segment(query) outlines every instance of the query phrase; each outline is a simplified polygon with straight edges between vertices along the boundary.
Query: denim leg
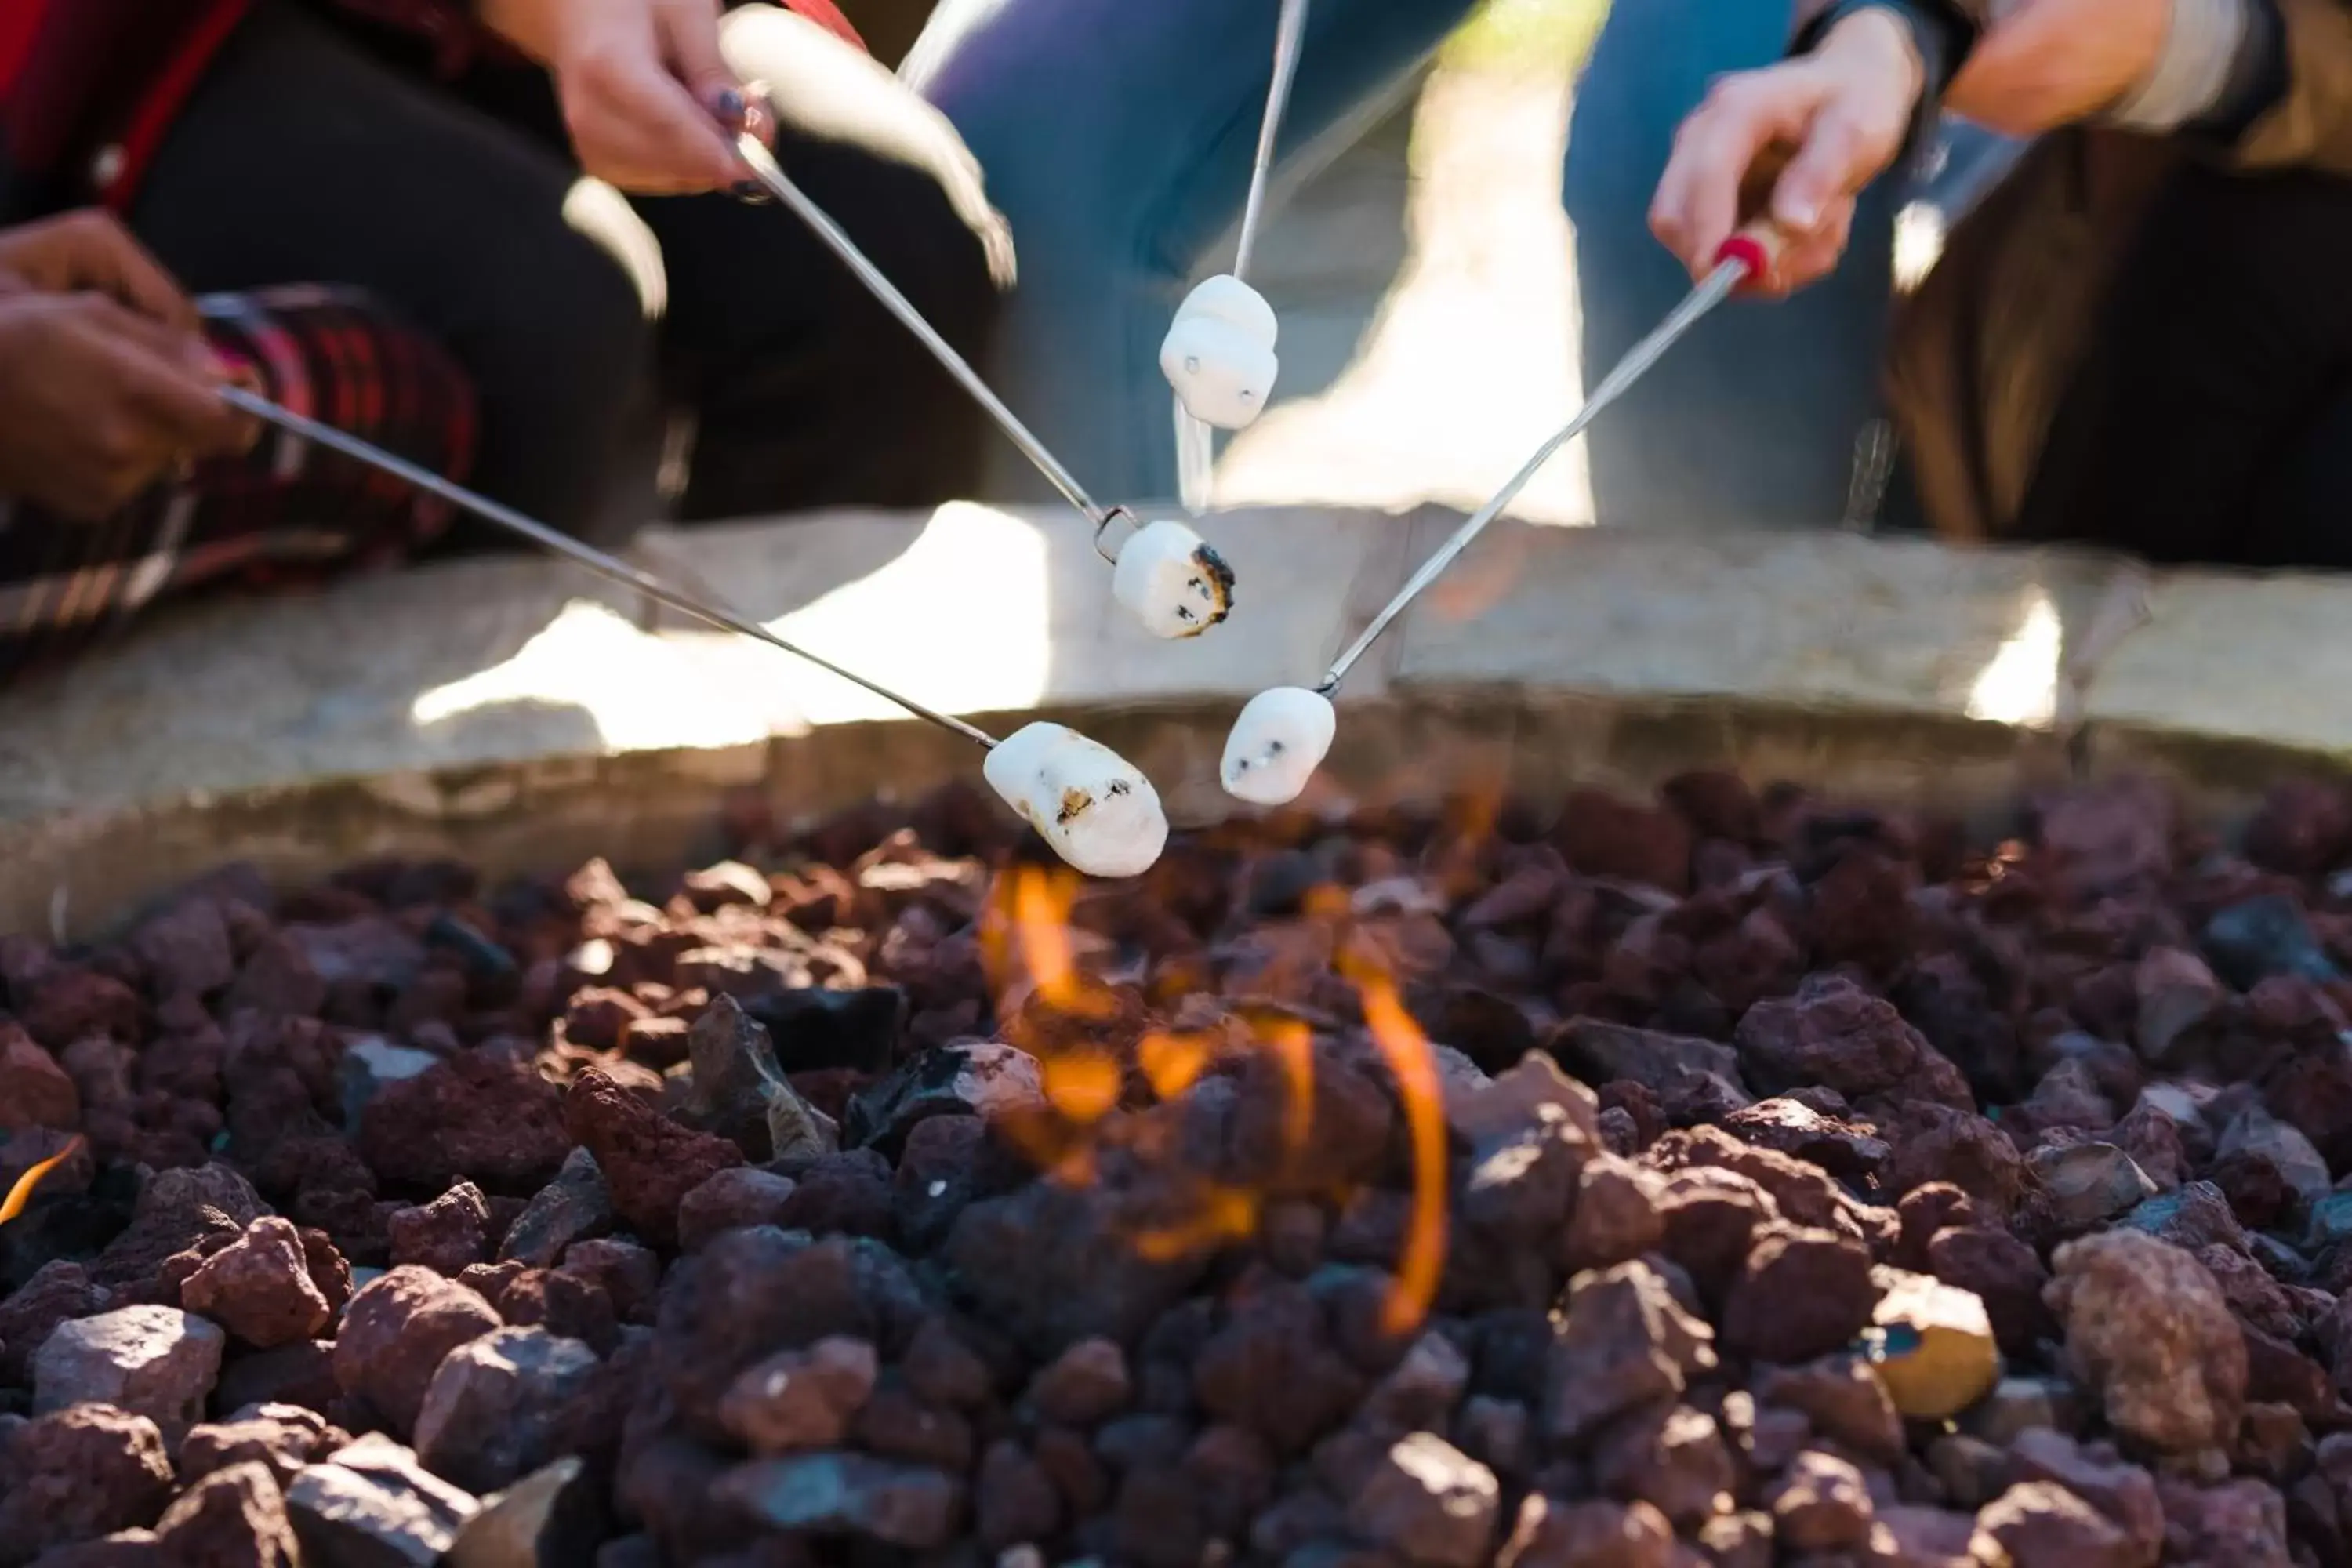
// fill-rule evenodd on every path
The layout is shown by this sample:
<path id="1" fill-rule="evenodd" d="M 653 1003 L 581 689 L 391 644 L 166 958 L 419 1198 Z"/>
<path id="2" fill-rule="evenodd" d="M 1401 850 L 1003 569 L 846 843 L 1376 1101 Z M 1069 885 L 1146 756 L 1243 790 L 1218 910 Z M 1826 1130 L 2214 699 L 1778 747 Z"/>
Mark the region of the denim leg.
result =
<path id="1" fill-rule="evenodd" d="M 1898 182 L 1885 178 L 1864 195 L 1844 262 L 1833 276 L 1781 303 L 1734 300 L 1699 326 L 1586 436 L 1597 515 L 1604 524 L 1824 526 L 1845 511 L 1856 440 L 1881 408 L 1877 384 L 1891 281 L 1892 226 Z M 1719 73 L 1765 65 L 1784 54 L 1790 23 L 1788 0 L 1622 0 L 1612 7 L 1576 96 L 1564 181 L 1566 205 L 1574 225 L 1585 384 L 1594 383 L 1690 289 L 1689 277 L 1647 230 L 1646 211 L 1677 127 Z"/>
<path id="2" fill-rule="evenodd" d="M 1157 366 L 1158 347 L 1196 265 L 1240 214 L 1270 75 L 1277 5 L 1267 0 L 943 0 L 901 74 L 952 120 L 983 165 L 991 196 L 1013 224 L 1021 277 L 1002 320 L 992 373 L 1000 394 L 1088 487 L 1107 500 L 1173 498 L 1177 490 L 1169 390 Z M 1292 156 L 1362 100 L 1426 58 L 1471 8 L 1473 0 L 1313 0 L 1278 153 Z M 1053 493 L 1008 447 L 997 442 L 991 493 L 1024 500 Z"/>

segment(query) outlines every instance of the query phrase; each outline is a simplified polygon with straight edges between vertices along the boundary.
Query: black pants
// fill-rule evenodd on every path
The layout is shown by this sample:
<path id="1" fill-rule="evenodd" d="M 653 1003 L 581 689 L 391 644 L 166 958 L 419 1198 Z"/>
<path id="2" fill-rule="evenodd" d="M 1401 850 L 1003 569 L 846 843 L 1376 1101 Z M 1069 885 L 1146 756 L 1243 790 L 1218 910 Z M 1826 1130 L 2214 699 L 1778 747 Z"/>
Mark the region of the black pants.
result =
<path id="1" fill-rule="evenodd" d="M 240 26 L 163 145 L 130 215 L 133 228 L 192 290 L 205 292 L 313 280 L 362 286 L 449 348 L 477 383 L 483 430 L 474 479 L 488 494 L 584 537 L 615 542 L 654 512 L 664 436 L 673 411 L 689 414 L 696 436 L 677 514 L 689 521 L 833 505 L 923 506 L 972 491 L 982 429 L 969 398 L 789 212 L 720 195 L 617 202 L 604 186 L 582 186 L 546 78 L 536 72 L 485 69 L 453 86 L 430 81 L 404 42 L 331 21 L 291 0 L 269 0 Z M 954 344 L 976 358 L 994 313 L 982 251 L 927 175 L 851 146 L 787 136 L 778 157 Z"/>
<path id="2" fill-rule="evenodd" d="M 2352 568 L 2352 290 L 2342 260 L 2352 242 L 2352 180 L 2302 171 L 2251 177 L 2197 165 L 2180 170 L 2154 204 L 2102 309 L 2090 352 L 2061 405 L 2021 513 L 2021 531 L 2030 539 L 2082 541 L 2134 552 L 2160 563 L 2202 562 L 2240 566 Z"/>

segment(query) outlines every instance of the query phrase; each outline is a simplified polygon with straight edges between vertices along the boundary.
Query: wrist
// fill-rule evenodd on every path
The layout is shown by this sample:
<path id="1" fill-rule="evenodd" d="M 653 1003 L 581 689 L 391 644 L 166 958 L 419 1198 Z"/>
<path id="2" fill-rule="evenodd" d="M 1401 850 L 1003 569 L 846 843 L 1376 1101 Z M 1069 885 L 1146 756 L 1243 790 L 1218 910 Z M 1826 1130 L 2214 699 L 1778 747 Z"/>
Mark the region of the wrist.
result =
<path id="1" fill-rule="evenodd" d="M 1811 54 L 1818 59 L 1835 61 L 1899 83 L 1905 103 L 1916 103 L 1925 89 L 1928 68 L 1919 34 L 1903 14 L 1891 5 L 1864 4 L 1834 16 Z"/>
<path id="2" fill-rule="evenodd" d="M 481 25 L 542 66 L 551 62 L 561 33 L 562 0 L 477 0 L 477 14 Z"/>

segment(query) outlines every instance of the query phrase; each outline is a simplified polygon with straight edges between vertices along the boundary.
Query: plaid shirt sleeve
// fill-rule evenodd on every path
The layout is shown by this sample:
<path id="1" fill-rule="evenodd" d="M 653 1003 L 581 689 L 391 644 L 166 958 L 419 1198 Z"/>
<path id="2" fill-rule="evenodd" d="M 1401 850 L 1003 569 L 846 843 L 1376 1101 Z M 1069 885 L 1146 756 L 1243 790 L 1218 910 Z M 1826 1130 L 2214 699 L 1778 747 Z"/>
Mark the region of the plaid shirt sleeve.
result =
<path id="1" fill-rule="evenodd" d="M 397 562 L 440 533 L 450 521 L 447 505 L 345 458 L 271 429 L 247 456 L 205 462 L 97 523 L 74 521 L 0 497 L 0 679 L 79 650 L 165 599 L 207 589 L 314 584 L 339 571 Z M 453 479 L 464 479 L 475 451 L 477 410 L 471 384 L 449 354 L 353 289 L 297 285 L 200 300 L 209 338 L 223 353 L 253 365 L 266 395 L 294 410 L 358 436 Z"/>

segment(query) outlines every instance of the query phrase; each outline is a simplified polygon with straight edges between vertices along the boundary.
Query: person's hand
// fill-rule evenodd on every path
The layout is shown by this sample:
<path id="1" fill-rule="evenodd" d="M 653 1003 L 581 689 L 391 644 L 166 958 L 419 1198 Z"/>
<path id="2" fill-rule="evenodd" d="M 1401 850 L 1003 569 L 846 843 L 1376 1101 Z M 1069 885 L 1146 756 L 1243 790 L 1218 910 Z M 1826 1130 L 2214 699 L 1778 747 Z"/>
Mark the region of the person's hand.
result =
<path id="1" fill-rule="evenodd" d="M 182 332 L 194 332 L 198 321 L 195 307 L 177 283 L 112 215 L 101 209 L 87 209 L 0 230 L 0 272 L 25 288 L 46 293 L 93 292 L 106 296 L 139 314 Z"/>
<path id="2" fill-rule="evenodd" d="M 1996 132 L 2019 138 L 2034 135 L 2110 110 L 2149 76 L 2163 48 L 2170 24 L 2171 0 L 2030 0 L 1982 36 L 1945 94 L 1944 107 Z"/>
<path id="3" fill-rule="evenodd" d="M 675 195 L 731 188 L 747 177 L 734 149 L 734 137 L 745 129 L 764 134 L 761 118 L 721 55 L 719 40 L 719 0 L 482 0 L 481 16 L 485 23 L 547 68 L 553 76 L 574 150 L 585 172 L 625 191 L 641 195 Z"/>
<path id="4" fill-rule="evenodd" d="M 233 374 L 194 331 L 158 321 L 101 291 L 51 291 L 19 283 L 0 290 L 0 495 L 24 499 L 71 518 L 103 518 L 177 467 L 195 459 L 243 451 L 254 437 L 253 426 L 215 394 Z"/>
<path id="5" fill-rule="evenodd" d="M 1809 54 L 1720 79 L 1680 128 L 1649 212 L 1652 231 L 1699 279 L 1714 268 L 1721 245 L 1745 219 L 1765 216 L 1781 231 L 1783 244 L 1768 277 L 1750 281 L 1751 291 L 1778 296 L 1811 282 L 1832 270 L 1847 241 L 1857 195 L 1899 153 L 1924 82 L 1922 65 L 1904 26 L 1886 11 L 1870 8 L 1842 18 Z M 1776 149 L 1788 150 L 1787 162 L 1753 213 L 1742 205 L 1760 161 Z"/>

